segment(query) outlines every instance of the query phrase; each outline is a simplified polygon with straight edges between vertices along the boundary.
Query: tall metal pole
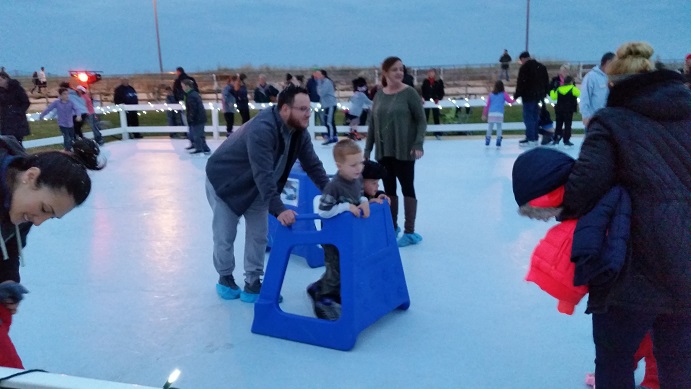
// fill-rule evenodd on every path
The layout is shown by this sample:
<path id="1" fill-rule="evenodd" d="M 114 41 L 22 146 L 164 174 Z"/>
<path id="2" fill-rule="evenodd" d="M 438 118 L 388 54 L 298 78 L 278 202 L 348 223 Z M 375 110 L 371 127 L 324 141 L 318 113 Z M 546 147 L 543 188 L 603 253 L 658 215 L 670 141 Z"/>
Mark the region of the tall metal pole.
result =
<path id="1" fill-rule="evenodd" d="M 162 62 L 161 49 L 159 31 L 158 23 L 157 8 L 157 1 L 153 0 L 153 4 L 155 20 L 156 35 L 158 52 L 159 67 L 161 79 L 163 76 L 163 69 Z"/>
<path id="2" fill-rule="evenodd" d="M 530 10 L 530 0 L 527 0 L 527 4 L 526 21 L 526 30 L 525 47 L 525 51 L 529 51 L 529 30 Z"/>

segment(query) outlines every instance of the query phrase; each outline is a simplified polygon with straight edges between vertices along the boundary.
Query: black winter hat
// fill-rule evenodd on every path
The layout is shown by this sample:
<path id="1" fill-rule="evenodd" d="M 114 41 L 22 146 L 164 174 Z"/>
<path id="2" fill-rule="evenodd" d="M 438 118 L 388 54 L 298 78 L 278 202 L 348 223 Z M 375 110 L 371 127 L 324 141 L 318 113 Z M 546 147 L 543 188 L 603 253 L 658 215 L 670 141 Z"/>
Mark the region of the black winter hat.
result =
<path id="1" fill-rule="evenodd" d="M 386 168 L 382 165 L 374 161 L 370 160 L 366 160 L 364 163 L 364 167 L 362 173 L 363 179 L 383 179 L 387 176 L 387 172 Z"/>
<path id="2" fill-rule="evenodd" d="M 553 191 L 566 183 L 575 161 L 572 157 L 562 152 L 550 148 L 540 147 L 522 153 L 516 160 L 513 166 L 512 177 L 513 190 L 516 202 L 520 206 L 525 204 L 532 200 L 549 193 Z"/>

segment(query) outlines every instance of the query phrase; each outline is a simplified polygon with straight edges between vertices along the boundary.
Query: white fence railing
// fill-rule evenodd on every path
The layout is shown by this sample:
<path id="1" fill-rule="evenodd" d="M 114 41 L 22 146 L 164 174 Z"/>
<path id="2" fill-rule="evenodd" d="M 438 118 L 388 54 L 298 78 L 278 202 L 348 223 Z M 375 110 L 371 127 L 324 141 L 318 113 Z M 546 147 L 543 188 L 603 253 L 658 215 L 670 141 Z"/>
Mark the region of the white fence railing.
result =
<path id="1" fill-rule="evenodd" d="M 105 114 L 118 112 L 121 126 L 117 128 L 106 129 L 101 131 L 103 136 L 121 135 L 125 139 L 129 139 L 129 133 L 135 132 L 148 133 L 164 133 L 187 132 L 187 126 L 147 126 L 127 127 L 126 111 L 138 111 L 138 115 L 142 116 L 152 111 L 159 112 L 171 111 L 175 112 L 185 110 L 181 104 L 158 104 L 148 103 L 133 105 L 115 105 L 96 108 L 99 112 Z M 430 101 L 423 104 L 425 108 L 461 109 L 470 108 L 477 108 L 482 109 L 487 102 L 483 97 L 474 99 L 464 98 L 455 99 L 451 98 L 440 101 L 436 104 Z M 453 124 L 427 125 L 427 133 L 434 133 L 484 131 L 487 127 L 487 123 L 455 123 Z M 213 134 L 213 139 L 218 139 L 220 133 L 225 132 L 225 126 L 220 124 L 221 107 L 219 103 L 208 102 L 204 104 L 207 110 L 211 110 L 211 125 L 205 126 L 205 132 Z M 24 141 L 24 147 L 29 148 L 63 144 L 63 136 L 55 136 L 46 138 Z M 312 103 L 313 108 L 309 124 L 308 131 L 314 136 L 325 131 L 325 126 L 315 126 L 315 116 L 321 109 L 320 104 Z M 509 122 L 503 124 L 502 130 L 521 130 L 525 128 L 523 122 Z M 250 103 L 250 110 L 261 110 L 273 106 L 273 103 Z M 349 126 L 337 125 L 337 130 L 340 134 L 349 132 Z M 26 115 L 30 121 L 37 121 L 39 114 L 35 113 Z M 572 129 L 584 129 L 582 122 L 574 122 Z M 349 103 L 338 103 L 338 109 L 345 109 L 349 108 Z M 361 125 L 360 132 L 366 132 L 367 128 Z M 89 131 L 86 136 L 94 136 Z M 545 100 L 547 104 L 552 102 Z"/>

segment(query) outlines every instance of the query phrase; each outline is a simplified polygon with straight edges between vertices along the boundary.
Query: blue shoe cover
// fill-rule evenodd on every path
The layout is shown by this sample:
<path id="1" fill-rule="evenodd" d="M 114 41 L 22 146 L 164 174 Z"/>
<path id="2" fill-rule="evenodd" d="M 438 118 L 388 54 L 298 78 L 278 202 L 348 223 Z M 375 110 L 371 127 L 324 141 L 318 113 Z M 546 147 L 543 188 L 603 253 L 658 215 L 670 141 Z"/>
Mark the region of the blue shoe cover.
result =
<path id="1" fill-rule="evenodd" d="M 397 240 L 398 247 L 404 247 L 417 244 L 422 241 L 422 237 L 419 234 L 415 233 L 411 233 L 409 234 L 407 233 Z"/>
<path id="2" fill-rule="evenodd" d="M 231 300 L 239 298 L 241 294 L 241 290 L 239 289 L 233 289 L 229 287 L 220 284 L 216 284 L 216 290 L 218 295 L 223 299 L 227 300 Z"/>
<path id="3" fill-rule="evenodd" d="M 248 303 L 255 303 L 259 296 L 259 294 L 257 293 L 248 293 L 244 291 L 240 292 L 240 297 L 241 301 Z"/>
<path id="4" fill-rule="evenodd" d="M 240 300 L 247 303 L 255 303 L 259 296 L 259 293 L 248 293 L 244 291 L 243 290 L 240 294 Z M 282 303 L 283 299 L 283 298 L 280 294 L 279 296 L 278 303 Z"/>
<path id="5" fill-rule="evenodd" d="M 399 233 L 400 235 L 401 230 L 400 226 L 398 227 L 397 228 L 396 226 L 395 231 L 397 237 Z"/>

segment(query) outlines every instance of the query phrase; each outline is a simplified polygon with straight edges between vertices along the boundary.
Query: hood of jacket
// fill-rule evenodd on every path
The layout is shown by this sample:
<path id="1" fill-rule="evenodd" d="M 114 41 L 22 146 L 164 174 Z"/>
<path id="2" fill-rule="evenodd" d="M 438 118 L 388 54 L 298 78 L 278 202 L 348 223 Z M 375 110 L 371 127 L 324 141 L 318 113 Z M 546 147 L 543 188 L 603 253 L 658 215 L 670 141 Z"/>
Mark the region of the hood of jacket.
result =
<path id="1" fill-rule="evenodd" d="M 682 75 L 670 70 L 660 70 L 647 73 L 632 75 L 618 82 L 611 88 L 607 103 L 607 107 L 620 107 L 625 108 L 657 121 L 678 121 L 691 117 L 691 93 L 684 83 L 684 79 Z"/>

